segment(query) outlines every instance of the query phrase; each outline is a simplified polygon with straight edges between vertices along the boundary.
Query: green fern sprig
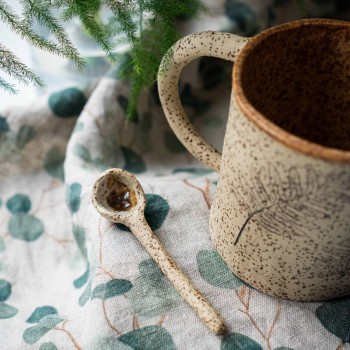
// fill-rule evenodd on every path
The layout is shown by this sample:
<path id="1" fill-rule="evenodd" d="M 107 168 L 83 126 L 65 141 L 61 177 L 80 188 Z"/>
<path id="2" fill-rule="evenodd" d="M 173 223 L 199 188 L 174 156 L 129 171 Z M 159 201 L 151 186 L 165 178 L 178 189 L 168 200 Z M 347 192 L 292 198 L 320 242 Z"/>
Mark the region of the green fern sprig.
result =
<path id="1" fill-rule="evenodd" d="M 26 84 L 33 83 L 39 85 L 37 86 L 42 86 L 43 84 L 38 76 L 36 75 L 24 64 L 10 51 L 2 45 L 0 43 L 0 64 L 4 72 L 18 80 L 22 81 Z M 11 84 L 5 83 L 3 87 L 8 91 L 15 94 L 16 91 Z"/>
<path id="2" fill-rule="evenodd" d="M 132 120 L 135 114 L 139 94 L 142 89 L 150 87 L 155 81 L 157 71 L 161 60 L 166 51 L 175 43 L 179 36 L 175 29 L 174 22 L 176 18 L 193 15 L 204 9 L 200 0 L 126 0 L 122 1 L 112 0 L 18 0 L 22 6 L 22 14 L 17 14 L 5 1 L 0 0 L 0 19 L 16 33 L 32 45 L 57 55 L 73 61 L 80 70 L 83 66 L 84 62 L 65 31 L 63 23 L 78 18 L 86 31 L 104 51 L 114 63 L 119 56 L 114 52 L 113 38 L 118 34 L 119 40 L 123 40 L 130 45 L 130 53 L 132 65 L 132 69 L 125 70 L 124 78 L 130 79 L 131 88 L 127 113 L 127 119 Z M 0 46 L 0 64 L 4 72 L 16 79 L 26 84 L 31 83 L 42 86 L 42 81 L 24 64 L 4 46 Z M 101 22 L 99 17 L 102 5 L 113 13 L 107 26 Z M 53 38 L 50 40 L 38 34 L 32 26 L 36 22 L 46 28 Z M 13 86 L 1 78 L 0 87 L 12 92 L 16 92 Z M 121 31 L 125 37 L 120 39 Z M 62 14 L 58 18 L 56 13 Z"/>
<path id="3" fill-rule="evenodd" d="M 41 0 L 37 1 L 33 0 L 21 0 L 23 7 L 23 12 L 25 19 L 30 21 L 35 20 L 41 25 L 47 29 L 50 33 L 54 35 L 61 47 L 65 57 L 76 63 L 77 67 L 81 70 L 84 63 L 77 50 L 73 45 L 60 22 L 52 13 L 51 7 L 47 1 L 43 1 Z"/>

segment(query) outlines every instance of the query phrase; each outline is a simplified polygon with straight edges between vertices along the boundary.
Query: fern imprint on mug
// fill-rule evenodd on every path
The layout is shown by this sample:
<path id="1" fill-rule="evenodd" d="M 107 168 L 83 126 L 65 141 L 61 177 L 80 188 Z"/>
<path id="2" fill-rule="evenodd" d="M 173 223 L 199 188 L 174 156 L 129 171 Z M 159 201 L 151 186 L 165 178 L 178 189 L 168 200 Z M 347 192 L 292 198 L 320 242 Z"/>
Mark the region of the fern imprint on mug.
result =
<path id="1" fill-rule="evenodd" d="M 340 173 L 330 173 L 325 176 L 319 172 L 311 165 L 299 168 L 294 166 L 285 171 L 267 162 L 267 165 L 259 168 L 252 167 L 249 180 L 244 176 L 237 174 L 240 178 L 240 185 L 233 190 L 241 205 L 248 213 L 247 217 L 238 234 L 234 244 L 237 245 L 249 222 L 255 222 L 269 232 L 291 239 L 296 236 L 307 236 L 309 231 L 322 230 L 325 226 L 325 221 L 329 222 L 330 230 L 336 218 L 336 213 L 342 210 L 350 201 L 350 174 L 344 172 Z"/>

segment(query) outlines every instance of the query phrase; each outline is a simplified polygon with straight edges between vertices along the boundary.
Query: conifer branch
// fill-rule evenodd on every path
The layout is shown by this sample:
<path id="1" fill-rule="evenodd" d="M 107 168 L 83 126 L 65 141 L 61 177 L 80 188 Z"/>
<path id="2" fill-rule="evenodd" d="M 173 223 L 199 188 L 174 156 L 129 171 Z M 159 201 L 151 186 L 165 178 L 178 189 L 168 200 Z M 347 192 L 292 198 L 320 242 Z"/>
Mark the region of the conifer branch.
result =
<path id="1" fill-rule="evenodd" d="M 35 74 L 22 62 L 10 51 L 0 44 L 0 65 L 5 73 L 19 81 L 20 81 L 26 84 L 33 83 L 39 86 L 43 86 L 43 83 L 37 75 Z"/>
<path id="2" fill-rule="evenodd" d="M 59 47 L 49 40 L 46 39 L 36 33 L 30 26 L 27 21 L 20 18 L 4 1 L 0 0 L 0 19 L 11 27 L 12 30 L 16 33 L 22 38 L 26 40 L 33 45 L 41 48 L 59 56 L 64 57 L 64 53 Z"/>
<path id="3" fill-rule="evenodd" d="M 141 90 L 150 87 L 155 81 L 160 61 L 169 48 L 175 43 L 179 36 L 173 23 L 177 17 L 195 15 L 204 8 L 199 0 L 90 0 L 18 0 L 22 7 L 22 14 L 17 14 L 4 0 L 0 0 L 0 19 L 28 43 L 58 56 L 67 58 L 75 63 L 80 70 L 84 63 L 64 28 L 64 23 L 78 18 L 87 33 L 100 47 L 113 62 L 122 55 L 114 53 L 115 42 L 123 42 L 130 45 L 130 64 L 124 65 L 130 67 L 122 73 L 124 79 L 130 79 L 131 89 L 127 111 L 127 118 L 131 120 L 135 115 L 138 97 Z M 4 46 L 0 46 L 0 69 L 12 77 L 27 84 L 32 83 L 41 86 L 42 82 L 33 72 Z M 111 11 L 112 15 L 107 25 L 100 20 L 101 5 L 105 7 Z M 35 21 L 44 27 L 53 38 L 49 39 L 38 34 L 33 28 Z M 10 92 L 15 92 L 14 87 L 1 78 L 0 86 Z M 56 12 L 61 13 L 60 17 L 56 16 Z"/>
<path id="4" fill-rule="evenodd" d="M 3 88 L 3 89 L 11 94 L 16 94 L 17 92 L 17 91 L 13 85 L 7 82 L 2 78 L 0 76 L 0 87 Z"/>
<path id="5" fill-rule="evenodd" d="M 24 15 L 26 19 L 31 20 L 36 19 L 38 23 L 44 27 L 53 34 L 62 48 L 63 52 L 65 56 L 76 64 L 79 70 L 81 70 L 84 64 L 83 60 L 79 55 L 78 51 L 73 45 L 71 41 L 59 21 L 52 13 L 50 6 L 50 2 L 46 0 L 21 0 L 22 6 L 23 4 Z"/>

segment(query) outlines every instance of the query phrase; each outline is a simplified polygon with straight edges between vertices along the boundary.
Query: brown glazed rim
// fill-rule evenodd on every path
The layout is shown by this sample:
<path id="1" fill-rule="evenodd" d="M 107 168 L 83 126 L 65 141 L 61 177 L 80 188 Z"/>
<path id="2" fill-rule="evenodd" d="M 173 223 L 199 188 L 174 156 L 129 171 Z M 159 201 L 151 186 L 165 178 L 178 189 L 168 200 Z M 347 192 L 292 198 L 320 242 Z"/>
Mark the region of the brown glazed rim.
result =
<path id="1" fill-rule="evenodd" d="M 350 151 L 327 147 L 304 139 L 288 132 L 272 122 L 252 106 L 245 95 L 242 85 L 242 76 L 246 59 L 253 49 L 273 33 L 290 30 L 304 26 L 338 26 L 350 28 L 350 23 L 344 21 L 324 19 L 304 19 L 287 23 L 270 28 L 251 38 L 241 51 L 234 65 L 233 74 L 233 87 L 234 93 L 238 106 L 247 118 L 267 134 L 292 149 L 314 157 L 332 161 L 337 161 L 346 163 L 350 163 Z"/>

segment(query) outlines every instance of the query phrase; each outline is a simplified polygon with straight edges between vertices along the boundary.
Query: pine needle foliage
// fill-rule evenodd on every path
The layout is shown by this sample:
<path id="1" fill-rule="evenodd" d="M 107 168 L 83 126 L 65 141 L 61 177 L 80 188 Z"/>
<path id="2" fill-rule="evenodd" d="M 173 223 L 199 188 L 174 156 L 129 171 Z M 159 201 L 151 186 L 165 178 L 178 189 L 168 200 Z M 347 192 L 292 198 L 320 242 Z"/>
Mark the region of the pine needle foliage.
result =
<path id="1" fill-rule="evenodd" d="M 18 0 L 21 6 L 21 12 L 17 13 L 6 1 L 0 0 L 0 18 L 10 29 L 32 45 L 56 55 L 69 59 L 81 70 L 84 65 L 84 61 L 68 36 L 64 28 L 64 23 L 78 18 L 87 33 L 101 48 L 113 62 L 117 62 L 118 56 L 114 51 L 116 42 L 112 39 L 123 34 L 122 41 L 130 45 L 131 68 L 125 70 L 124 78 L 131 81 L 131 89 L 127 113 L 127 117 L 131 120 L 135 115 L 138 97 L 141 90 L 150 86 L 154 83 L 160 62 L 164 54 L 176 41 L 180 37 L 174 26 L 174 22 L 177 18 L 193 16 L 205 9 L 200 0 L 76 0 Z M 39 86 L 43 86 L 41 79 L 7 48 L 0 43 L 0 70 L 17 80 L 26 84 L 34 83 Z M 102 7 L 109 9 L 111 16 L 107 24 L 100 21 L 100 12 Z M 42 36 L 34 28 L 34 23 L 38 23 L 50 33 L 50 40 Z M 15 88 L 0 76 L 0 86 L 11 93 L 15 93 Z"/>

